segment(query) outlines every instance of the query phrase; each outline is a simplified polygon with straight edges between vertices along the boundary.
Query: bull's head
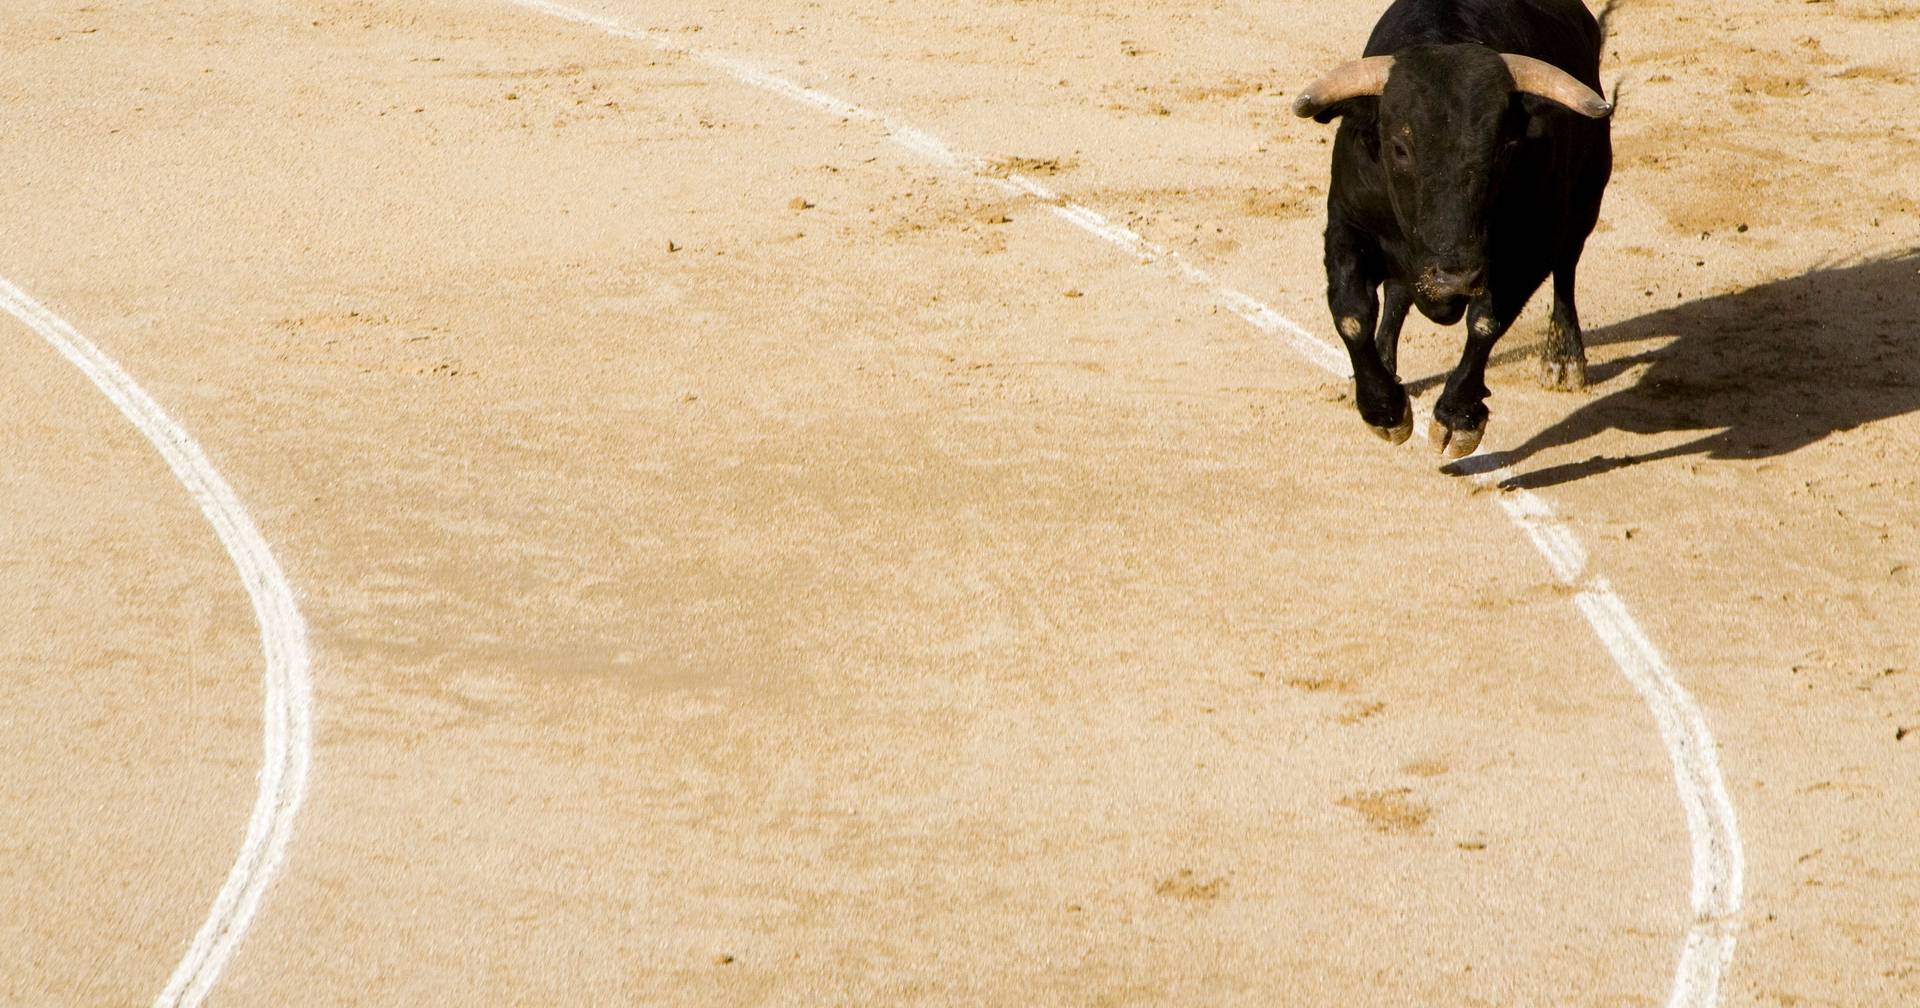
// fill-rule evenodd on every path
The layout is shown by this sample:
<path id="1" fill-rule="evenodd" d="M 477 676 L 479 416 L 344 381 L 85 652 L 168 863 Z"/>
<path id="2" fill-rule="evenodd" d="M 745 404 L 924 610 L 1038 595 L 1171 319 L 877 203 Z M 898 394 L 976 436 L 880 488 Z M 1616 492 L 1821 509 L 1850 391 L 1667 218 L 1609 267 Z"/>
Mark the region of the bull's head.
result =
<path id="1" fill-rule="evenodd" d="M 1549 63 L 1472 44 L 1411 46 L 1392 56 L 1367 57 L 1338 67 L 1300 94 L 1294 104 L 1294 114 L 1323 121 L 1362 110 L 1376 121 L 1361 141 L 1384 168 L 1392 209 L 1418 263 L 1417 291 L 1429 302 L 1455 302 L 1482 289 L 1486 273 L 1487 207 L 1513 146 L 1532 125 L 1531 102 L 1514 97 L 1531 95 L 1593 119 L 1610 115 L 1612 106 L 1587 86 Z M 1377 105 L 1355 99 L 1378 97 Z"/>

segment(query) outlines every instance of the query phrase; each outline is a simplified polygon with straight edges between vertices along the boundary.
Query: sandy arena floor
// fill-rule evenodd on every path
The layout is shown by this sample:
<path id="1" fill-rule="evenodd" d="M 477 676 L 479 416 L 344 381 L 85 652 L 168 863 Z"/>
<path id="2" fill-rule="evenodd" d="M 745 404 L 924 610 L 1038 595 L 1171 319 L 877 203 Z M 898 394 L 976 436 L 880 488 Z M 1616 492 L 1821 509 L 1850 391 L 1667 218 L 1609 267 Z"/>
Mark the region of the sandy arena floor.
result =
<path id="1" fill-rule="evenodd" d="M 1424 444 L 1386 448 L 1351 413 L 1348 390 L 1171 269 L 1090 239 L 1040 200 L 913 156 L 874 122 L 810 110 L 705 61 L 499 0 L 9 0 L 0 16 L 0 273 L 95 341 L 192 434 L 244 503 L 295 589 L 313 648 L 313 769 L 284 863 L 206 1001 L 213 1005 L 1162 1006 L 1667 1005 L 1690 912 L 1690 833 L 1654 716 L 1498 499 L 1528 489 L 1549 501 L 1708 715 L 1745 846 L 1744 902 L 1719 1004 L 1789 1008 L 1920 1005 L 1920 116 L 1920 0 L 1617 2 L 1603 74 L 1619 95 L 1614 183 L 1580 275 L 1595 385 L 1578 395 L 1540 390 L 1528 348 L 1545 324 L 1538 304 L 1501 346 L 1487 443 L 1514 471 L 1505 488 L 1442 473 Z M 262 765 L 262 641 L 243 584 L 194 500 L 115 406 L 27 326 L 0 315 L 0 725 L 0 1003 L 149 1005 L 165 988 L 241 851 Z M 1097 210 L 1330 340 L 1318 254 L 1330 129 L 1292 118 L 1288 95 L 1359 48 L 1380 6 L 1323 0 L 567 1 L 888 115 Z M 1460 336 L 1416 323 L 1401 366 L 1430 400 Z"/>

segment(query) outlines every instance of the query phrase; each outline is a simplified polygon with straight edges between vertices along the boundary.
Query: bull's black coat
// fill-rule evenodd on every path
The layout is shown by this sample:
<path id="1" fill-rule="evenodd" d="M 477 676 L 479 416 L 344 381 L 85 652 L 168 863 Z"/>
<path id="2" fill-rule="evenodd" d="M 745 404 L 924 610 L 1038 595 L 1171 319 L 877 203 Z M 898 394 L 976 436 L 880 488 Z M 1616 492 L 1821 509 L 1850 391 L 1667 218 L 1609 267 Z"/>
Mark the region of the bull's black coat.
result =
<path id="1" fill-rule="evenodd" d="M 1377 22 L 1364 55 L 1396 57 L 1383 94 L 1340 101 L 1315 116 L 1322 122 L 1341 117 L 1334 143 L 1325 248 L 1329 304 L 1353 363 L 1359 413 L 1381 435 L 1400 441 L 1410 421 L 1409 400 L 1395 373 L 1399 331 L 1410 304 L 1441 325 L 1468 318 L 1466 347 L 1435 406 L 1434 443 L 1451 456 L 1477 445 L 1487 417 L 1484 371 L 1492 348 L 1549 273 L 1554 277 L 1552 321 L 1542 360 L 1549 385 L 1584 385 L 1584 356 L 1574 298 L 1576 264 L 1597 217 L 1612 162 L 1608 119 L 1586 118 L 1543 98 L 1516 92 L 1499 53 L 1526 55 L 1556 65 L 1598 93 L 1601 31 L 1581 0 L 1397 0 Z"/>

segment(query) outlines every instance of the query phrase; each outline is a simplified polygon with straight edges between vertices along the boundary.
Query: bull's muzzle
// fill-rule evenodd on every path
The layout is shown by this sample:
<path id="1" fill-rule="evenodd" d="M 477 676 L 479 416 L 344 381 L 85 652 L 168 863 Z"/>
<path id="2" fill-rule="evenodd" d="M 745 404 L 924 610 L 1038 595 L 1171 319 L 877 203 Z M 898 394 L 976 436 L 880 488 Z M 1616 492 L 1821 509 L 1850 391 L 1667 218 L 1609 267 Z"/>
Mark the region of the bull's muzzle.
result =
<path id="1" fill-rule="evenodd" d="M 1484 265 L 1449 269 L 1430 267 L 1423 271 L 1417 284 L 1421 293 L 1434 300 L 1449 300 L 1475 296 L 1482 292 L 1485 286 L 1486 269 Z"/>

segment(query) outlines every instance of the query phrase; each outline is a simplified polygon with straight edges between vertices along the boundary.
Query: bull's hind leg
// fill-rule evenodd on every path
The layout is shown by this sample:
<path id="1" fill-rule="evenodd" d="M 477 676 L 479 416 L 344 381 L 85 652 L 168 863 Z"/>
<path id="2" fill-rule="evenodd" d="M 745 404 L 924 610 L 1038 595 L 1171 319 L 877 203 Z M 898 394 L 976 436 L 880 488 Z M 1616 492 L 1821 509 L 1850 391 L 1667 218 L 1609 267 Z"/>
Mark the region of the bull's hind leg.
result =
<path id="1" fill-rule="evenodd" d="M 1378 252 L 1365 238 L 1346 228 L 1330 224 L 1326 238 L 1326 266 L 1328 278 L 1328 302 L 1340 337 L 1348 352 L 1354 374 L 1356 407 L 1372 432 L 1392 444 L 1401 444 L 1409 438 L 1412 427 L 1411 401 L 1389 365 L 1383 363 L 1373 341 L 1380 308 L 1376 291 L 1383 278 Z M 1404 305 L 1399 310 L 1404 317 Z"/>
<path id="2" fill-rule="evenodd" d="M 1401 331 L 1412 301 L 1412 290 L 1410 285 L 1394 279 L 1389 279 L 1384 282 L 1382 290 L 1382 306 L 1374 342 L 1379 359 L 1388 373 L 1397 375 L 1397 352 Z"/>
<path id="3" fill-rule="evenodd" d="M 1587 384 L 1585 351 L 1574 295 L 1577 252 L 1573 258 L 1556 267 L 1553 276 L 1553 304 L 1546 337 L 1540 356 L 1540 383 L 1548 389 L 1572 391 L 1583 389 Z"/>

